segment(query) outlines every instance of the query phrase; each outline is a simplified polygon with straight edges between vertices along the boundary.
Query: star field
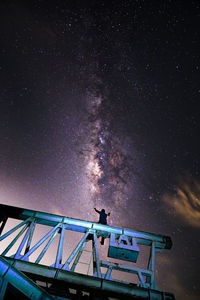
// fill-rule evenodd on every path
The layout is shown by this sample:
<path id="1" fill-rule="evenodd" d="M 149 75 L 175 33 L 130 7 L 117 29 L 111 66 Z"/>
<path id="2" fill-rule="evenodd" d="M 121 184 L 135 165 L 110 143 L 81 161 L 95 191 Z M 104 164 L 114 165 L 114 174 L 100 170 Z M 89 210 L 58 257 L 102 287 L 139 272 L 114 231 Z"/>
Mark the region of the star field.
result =
<path id="1" fill-rule="evenodd" d="M 111 213 L 109 224 L 172 236 L 173 248 L 158 258 L 158 285 L 161 289 L 173 292 L 178 300 L 198 300 L 200 295 L 198 274 L 199 270 L 200 190 L 199 134 L 200 96 L 199 74 L 200 66 L 199 25 L 200 7 L 198 1 L 123 1 L 5 1 L 0 2 L 0 184 L 0 203 L 49 212 L 97 222 L 93 207 L 104 208 Z"/>

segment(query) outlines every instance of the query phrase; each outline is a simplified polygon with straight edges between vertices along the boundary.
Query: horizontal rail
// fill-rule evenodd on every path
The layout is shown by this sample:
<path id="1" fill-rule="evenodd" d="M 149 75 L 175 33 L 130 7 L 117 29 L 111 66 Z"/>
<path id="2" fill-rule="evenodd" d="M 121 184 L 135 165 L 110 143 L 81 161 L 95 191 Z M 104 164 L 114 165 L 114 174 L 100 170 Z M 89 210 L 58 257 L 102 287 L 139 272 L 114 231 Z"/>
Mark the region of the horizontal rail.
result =
<path id="1" fill-rule="evenodd" d="M 36 276 L 38 280 L 43 280 L 46 282 L 57 282 L 64 283 L 73 288 L 73 287 L 78 289 L 82 288 L 84 291 L 95 292 L 98 294 L 120 298 L 124 296 L 129 297 L 129 299 L 142 298 L 140 299 L 163 300 L 174 300 L 173 294 L 165 292 L 161 292 L 156 290 L 141 288 L 134 284 L 127 284 L 119 282 L 113 282 L 109 280 L 85 275 L 67 271 L 60 270 L 42 265 L 38 265 L 28 262 L 17 260 L 10 258 L 6 258 L 12 265 L 12 266 L 21 271 L 31 276 L 31 275 Z"/>
<path id="2" fill-rule="evenodd" d="M 126 266 L 121 264 L 104 261 L 101 261 L 101 266 L 107 268 L 111 267 L 113 270 L 117 270 L 130 273 L 135 274 L 137 274 L 141 272 L 142 275 L 147 276 L 152 276 L 152 271 L 147 270 L 145 269 L 141 269 L 136 267 Z"/>
<path id="3" fill-rule="evenodd" d="M 97 234 L 101 235 L 104 233 L 109 234 L 113 233 L 117 235 L 121 235 L 123 234 L 129 236 L 135 237 L 139 244 L 150 245 L 154 242 L 156 243 L 156 248 L 163 249 L 171 249 L 172 243 L 171 238 L 167 236 L 163 236 L 161 235 L 144 232 L 131 229 L 105 225 L 93 222 L 76 219 L 70 218 L 63 216 L 56 215 L 43 212 L 30 210 L 6 205 L 0 204 L 0 222 L 9 217 L 22 220 L 26 220 L 27 218 L 31 217 L 35 218 L 35 223 L 51 226 L 55 226 L 59 223 L 64 224 L 64 229 L 86 233 L 90 229 L 96 230 Z"/>

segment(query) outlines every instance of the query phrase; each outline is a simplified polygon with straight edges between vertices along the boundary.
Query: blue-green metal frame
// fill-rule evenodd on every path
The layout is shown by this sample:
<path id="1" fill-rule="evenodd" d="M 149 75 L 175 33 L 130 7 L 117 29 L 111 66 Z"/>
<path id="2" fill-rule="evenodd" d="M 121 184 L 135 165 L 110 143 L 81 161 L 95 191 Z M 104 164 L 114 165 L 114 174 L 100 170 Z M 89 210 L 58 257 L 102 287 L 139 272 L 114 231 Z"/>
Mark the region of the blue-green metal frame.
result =
<path id="1" fill-rule="evenodd" d="M 55 299 L 33 281 L 26 276 L 16 268 L 12 266 L 12 262 L 8 262 L 7 260 L 1 257 L 0 258 L 0 299 L 4 299 L 5 294 L 7 286 L 8 282 L 9 283 L 24 294 L 26 296 L 31 299 L 40 300 L 52 300 Z"/>
<path id="2" fill-rule="evenodd" d="M 87 275 L 92 261 L 93 263 L 93 274 L 88 277 L 106 281 L 106 285 L 109 280 L 111 286 L 111 282 L 119 285 L 112 277 L 112 271 L 116 270 L 120 272 L 126 272 L 137 275 L 138 281 L 134 286 L 143 290 L 150 291 L 154 291 L 157 289 L 155 285 L 155 256 L 156 252 L 160 252 L 164 249 L 170 249 L 172 245 L 170 237 L 145 232 L 137 231 L 132 229 L 110 226 L 97 223 L 60 216 L 37 211 L 30 210 L 4 205 L 0 205 L 0 219 L 1 223 L 0 232 L 6 231 L 6 220 L 11 217 L 22 222 L 0 236 L 0 252 L 3 257 L 8 260 L 12 259 L 12 263 L 18 261 L 26 262 L 29 269 L 28 273 L 31 273 L 36 266 L 42 270 L 47 268 L 41 264 L 41 260 L 57 235 L 59 235 L 59 240 L 57 244 L 55 262 L 50 266 L 51 270 L 60 270 L 62 277 L 66 274 L 71 274 L 75 272 L 81 256 L 88 241 L 92 241 L 91 259 L 88 265 Z M 122 251 L 131 251 L 133 248 L 139 251 L 138 245 L 144 245 L 150 248 L 148 263 L 146 269 L 109 261 L 101 261 L 99 254 L 100 249 L 97 238 L 101 236 L 109 239 L 111 245 Z M 63 247 L 65 232 L 70 230 L 83 233 L 83 236 L 69 256 L 63 263 Z M 42 224 L 50 227 L 49 232 L 44 235 L 38 242 L 33 245 L 32 240 L 34 234 L 37 234 L 35 224 Z M 8 245 L 4 246 L 6 248 L 1 250 L 1 242 L 18 230 L 19 232 Z M 34 262 L 34 268 L 32 263 L 28 263 L 31 255 L 44 245 L 41 251 Z M 13 247 L 20 238 L 21 242 L 10 259 L 6 256 L 9 250 Z M 107 269 L 105 274 L 102 273 L 102 267 Z M 132 248 L 130 240 L 135 246 Z M 45 276 L 49 277 L 46 271 Z M 130 244 L 127 246 L 123 242 Z M 157 290 L 156 293 L 162 293 Z M 120 285 L 125 283 L 121 282 Z"/>

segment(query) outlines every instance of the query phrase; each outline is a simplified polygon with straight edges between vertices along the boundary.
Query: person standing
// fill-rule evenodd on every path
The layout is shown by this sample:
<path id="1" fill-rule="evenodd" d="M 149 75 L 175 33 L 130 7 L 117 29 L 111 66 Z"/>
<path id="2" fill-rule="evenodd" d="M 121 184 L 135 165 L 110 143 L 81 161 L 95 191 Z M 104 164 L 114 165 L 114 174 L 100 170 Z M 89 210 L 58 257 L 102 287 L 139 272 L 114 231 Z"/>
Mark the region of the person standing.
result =
<path id="1" fill-rule="evenodd" d="M 98 223 L 105 225 L 107 225 L 107 217 L 110 216 L 110 213 L 106 214 L 105 211 L 105 209 L 103 209 L 100 211 L 95 208 L 94 209 L 99 215 L 99 221 Z M 106 238 L 102 237 L 101 240 L 101 245 L 104 245 L 104 239 Z"/>

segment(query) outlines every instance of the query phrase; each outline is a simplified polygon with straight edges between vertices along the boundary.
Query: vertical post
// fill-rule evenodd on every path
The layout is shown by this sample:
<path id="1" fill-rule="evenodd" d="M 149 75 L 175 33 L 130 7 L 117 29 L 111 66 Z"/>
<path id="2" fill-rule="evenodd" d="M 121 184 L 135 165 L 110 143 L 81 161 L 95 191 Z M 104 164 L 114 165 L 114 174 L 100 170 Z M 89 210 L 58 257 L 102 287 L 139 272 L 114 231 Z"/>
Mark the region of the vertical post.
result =
<path id="1" fill-rule="evenodd" d="M 31 224 L 28 225 L 29 227 L 20 245 L 18 248 L 17 253 L 16 251 L 15 258 L 18 259 L 22 256 L 20 254 L 27 240 L 30 233 L 31 226 L 29 225 Z"/>
<path id="2" fill-rule="evenodd" d="M 82 246 L 83 244 L 86 240 L 88 236 L 89 232 L 90 231 L 87 231 L 81 240 L 78 244 L 76 248 L 74 249 L 69 257 L 63 266 L 62 269 L 65 270 L 69 269 L 69 265 L 73 259 L 77 254 L 79 250 Z"/>
<path id="3" fill-rule="evenodd" d="M 139 270 L 137 274 L 140 281 L 141 286 L 144 287 L 145 287 L 145 284 L 144 279 L 142 275 L 141 271 L 140 272 Z"/>
<path id="4" fill-rule="evenodd" d="M 8 218 L 6 217 L 5 217 L 1 220 L 2 222 L 0 229 L 0 236 L 4 228 Z"/>
<path id="5" fill-rule="evenodd" d="M 155 286 L 155 242 L 152 242 L 152 248 L 151 246 L 152 250 L 152 260 L 151 267 L 152 273 L 151 288 L 153 288 L 154 290 Z"/>
<path id="6" fill-rule="evenodd" d="M 155 287 L 155 243 L 156 242 L 152 241 L 150 252 L 149 260 L 148 265 L 148 270 L 152 272 L 152 273 L 151 277 L 147 277 L 146 282 L 146 283 L 150 284 L 150 287 L 154 289 Z"/>
<path id="7" fill-rule="evenodd" d="M 37 264 L 40 262 L 47 250 L 53 241 L 59 230 L 59 228 L 56 228 L 56 229 L 53 233 L 51 237 L 44 248 L 43 249 L 37 258 L 35 262 Z"/>
<path id="8" fill-rule="evenodd" d="M 72 272 L 74 272 L 77 264 L 78 264 L 78 262 L 81 256 L 86 244 L 86 240 L 82 245 L 73 263 L 71 269 Z"/>
<path id="9" fill-rule="evenodd" d="M 108 280 L 112 279 L 111 278 L 112 266 L 109 266 L 105 275 L 105 279 Z"/>
<path id="10" fill-rule="evenodd" d="M 59 268 L 60 264 L 61 266 L 62 260 L 62 253 L 63 249 L 64 235 L 64 226 L 63 223 L 60 229 L 61 232 L 60 233 L 59 245 L 58 246 L 57 255 L 56 259 L 55 268 Z"/>
<path id="11" fill-rule="evenodd" d="M 93 273 L 96 273 L 98 278 L 101 278 L 101 275 L 100 264 L 98 250 L 97 239 L 96 232 L 94 232 L 93 235 L 93 270 L 94 268 Z"/>
<path id="12" fill-rule="evenodd" d="M 32 240 L 33 234 L 35 227 L 35 219 L 34 219 L 30 226 L 30 232 L 27 243 L 24 254 L 26 254 L 30 249 L 31 242 Z"/>

